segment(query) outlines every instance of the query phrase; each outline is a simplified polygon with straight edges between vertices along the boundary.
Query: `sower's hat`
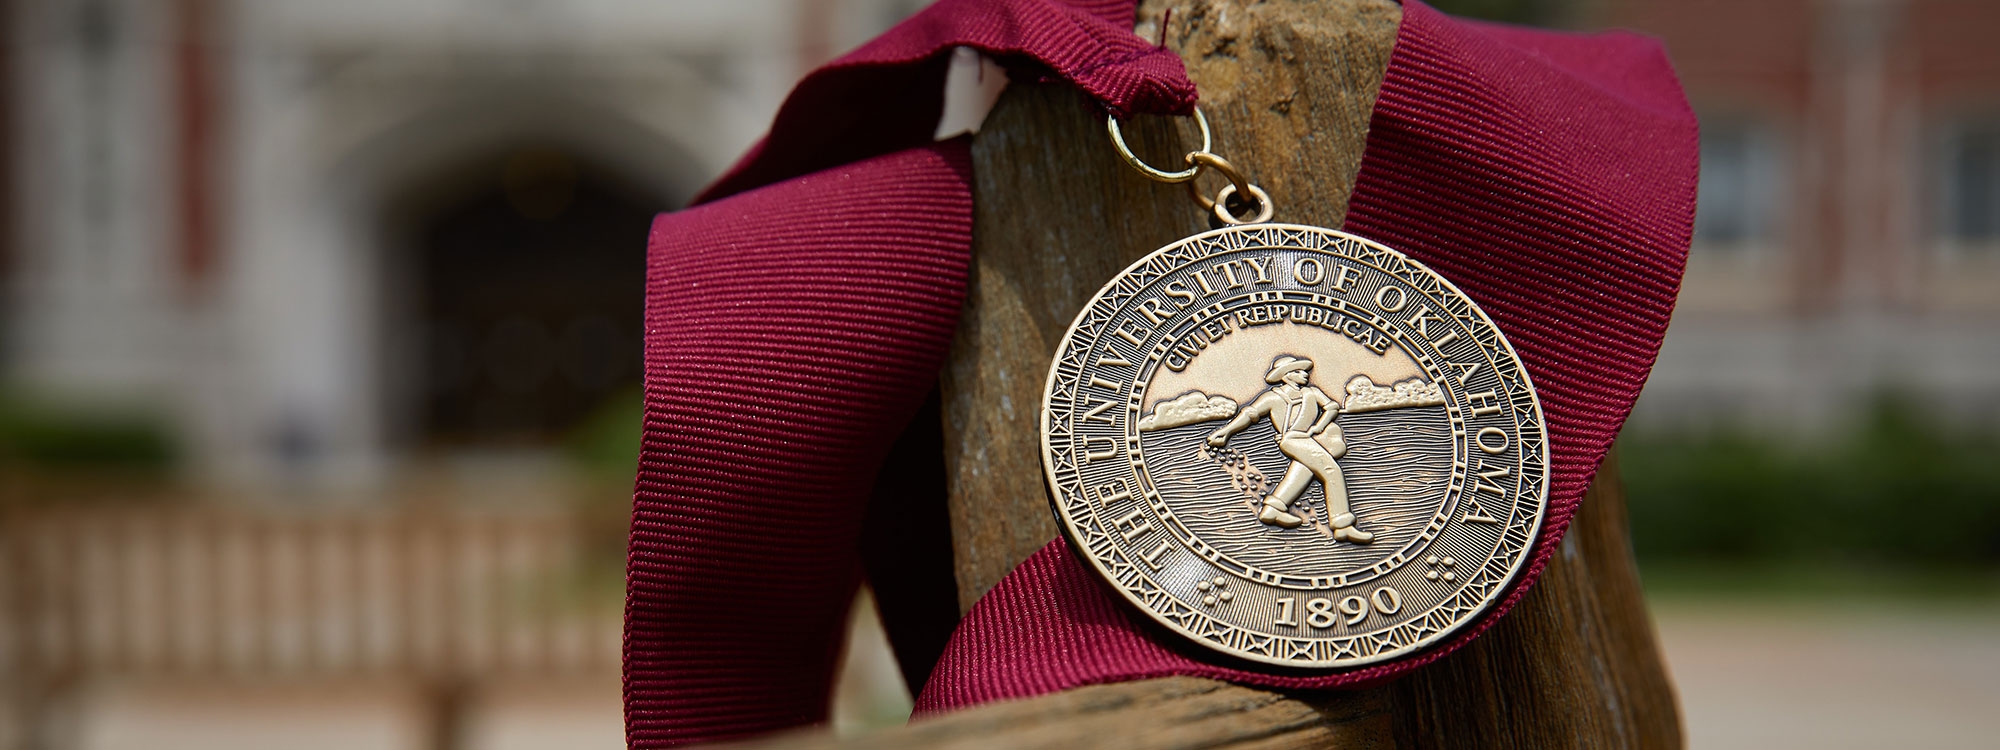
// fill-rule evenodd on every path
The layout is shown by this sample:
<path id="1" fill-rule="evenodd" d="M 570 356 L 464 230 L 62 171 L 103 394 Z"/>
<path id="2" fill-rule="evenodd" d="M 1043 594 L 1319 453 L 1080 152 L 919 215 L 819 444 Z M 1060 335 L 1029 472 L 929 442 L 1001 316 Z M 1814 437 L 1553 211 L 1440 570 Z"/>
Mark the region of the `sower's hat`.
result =
<path id="1" fill-rule="evenodd" d="M 1272 384 L 1279 383 L 1287 373 L 1294 371 L 1307 371 L 1313 367 L 1313 362 L 1308 359 L 1296 358 L 1289 356 L 1281 356 L 1275 359 L 1271 368 L 1264 378 L 1267 383 Z"/>

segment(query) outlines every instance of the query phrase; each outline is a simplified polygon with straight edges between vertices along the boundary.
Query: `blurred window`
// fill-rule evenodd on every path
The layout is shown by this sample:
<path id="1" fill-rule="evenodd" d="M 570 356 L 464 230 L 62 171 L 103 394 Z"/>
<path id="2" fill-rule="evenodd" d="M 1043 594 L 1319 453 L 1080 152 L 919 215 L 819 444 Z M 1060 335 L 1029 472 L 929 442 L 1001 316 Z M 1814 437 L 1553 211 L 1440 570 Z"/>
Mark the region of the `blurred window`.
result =
<path id="1" fill-rule="evenodd" d="M 1957 128 L 1946 139 L 1942 163 L 1943 168 L 1941 234 L 1954 246 L 1970 248 L 2000 249 L 2000 122 L 1986 122 Z"/>
<path id="2" fill-rule="evenodd" d="M 646 237 L 657 201 L 626 185 L 619 176 L 556 147 L 526 146 L 473 164 L 464 180 L 448 181 L 457 192 L 428 198 L 431 211 L 420 216 L 418 276 L 425 356 L 422 366 L 427 381 L 422 419 L 423 436 L 432 444 L 538 446 L 561 441 L 606 409 L 638 406 Z"/>
<path id="3" fill-rule="evenodd" d="M 1703 122 L 1700 143 L 1701 168 L 1694 243 L 1708 251 L 1741 252 L 1769 243 L 1780 205 L 1776 195 L 1779 188 L 1779 161 L 1776 135 L 1770 127 L 1750 120 L 1724 119 Z"/>

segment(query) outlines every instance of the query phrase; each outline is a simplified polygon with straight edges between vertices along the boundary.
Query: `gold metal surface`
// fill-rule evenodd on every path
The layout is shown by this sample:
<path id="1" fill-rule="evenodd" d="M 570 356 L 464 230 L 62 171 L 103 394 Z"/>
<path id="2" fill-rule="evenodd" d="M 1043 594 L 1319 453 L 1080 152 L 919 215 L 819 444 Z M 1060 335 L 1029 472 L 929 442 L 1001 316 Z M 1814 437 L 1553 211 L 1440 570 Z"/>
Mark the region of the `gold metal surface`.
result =
<path id="1" fill-rule="evenodd" d="M 1270 220 L 1274 213 L 1274 204 L 1268 193 L 1258 186 L 1249 182 L 1233 165 L 1221 156 L 1206 151 L 1188 154 L 1187 159 L 1197 170 L 1211 169 L 1222 174 L 1229 182 L 1218 193 L 1216 199 L 1210 199 L 1203 194 L 1196 179 L 1186 182 L 1191 197 L 1205 211 L 1212 212 L 1223 224 L 1234 225 L 1261 223 Z M 1230 197 L 1240 195 L 1256 202 L 1257 210 L 1250 218 L 1241 218 L 1233 214 L 1228 207 Z"/>
<path id="2" fill-rule="evenodd" d="M 1200 199 L 1198 194 L 1198 200 L 1222 222 L 1229 225 L 1243 225 L 1261 223 L 1271 220 L 1274 213 L 1274 205 L 1270 196 L 1259 186 L 1252 184 L 1248 186 L 1248 196 L 1258 204 L 1257 212 L 1247 219 L 1234 216 L 1228 207 L 1230 199 L 1236 192 L 1236 186 L 1232 184 L 1223 186 L 1214 200 Z"/>
<path id="3" fill-rule="evenodd" d="M 1450 282 L 1388 247 L 1336 231 L 1296 224 L 1226 226 L 1161 248 L 1112 279 L 1081 312 L 1056 351 L 1041 412 L 1043 460 L 1056 514 L 1074 550 L 1129 601 L 1163 625 L 1205 646 L 1243 659 L 1309 669 L 1339 669 L 1380 662 L 1428 648 L 1478 618 L 1520 573 L 1545 511 L 1548 464 L 1540 406 L 1520 362 L 1492 322 Z M 1269 200 L 1250 185 L 1268 218 Z"/>
<path id="4" fill-rule="evenodd" d="M 1186 155 L 1189 163 L 1199 168 L 1211 168 L 1223 175 L 1240 194 L 1251 195 L 1253 188 L 1246 178 L 1229 161 L 1214 153 L 1203 151 Z M 1197 202 L 1201 204 L 1204 210 L 1208 210 L 1213 206 L 1203 198 L 1198 188 L 1190 180 L 1190 189 L 1195 194 Z"/>
<path id="5" fill-rule="evenodd" d="M 1192 113 L 1201 135 L 1201 147 L 1186 157 L 1190 166 L 1186 169 L 1170 172 L 1151 166 L 1134 154 L 1124 139 L 1119 123 L 1115 115 L 1107 116 L 1106 121 L 1107 130 L 1119 155 L 1132 167 L 1148 177 L 1157 181 L 1168 183 L 1178 183 L 1192 180 L 1202 167 L 1194 162 L 1194 155 L 1209 152 L 1212 147 L 1212 135 L 1208 122 L 1198 106 Z"/>

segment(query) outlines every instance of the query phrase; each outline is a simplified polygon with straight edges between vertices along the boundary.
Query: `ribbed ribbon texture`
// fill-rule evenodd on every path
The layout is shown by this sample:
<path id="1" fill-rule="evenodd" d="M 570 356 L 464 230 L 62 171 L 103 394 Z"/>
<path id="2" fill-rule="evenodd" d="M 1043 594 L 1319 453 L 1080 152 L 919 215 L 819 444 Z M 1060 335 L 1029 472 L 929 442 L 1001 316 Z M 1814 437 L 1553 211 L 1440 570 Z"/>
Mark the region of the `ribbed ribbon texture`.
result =
<path id="1" fill-rule="evenodd" d="M 626 689 L 628 739 L 639 748 L 730 737 L 823 720 L 844 611 L 860 575 L 855 547 L 870 485 L 887 449 L 935 381 L 962 302 L 970 242 L 970 174 L 964 142 L 925 144 L 939 110 L 943 51 L 964 44 L 1000 57 L 1013 71 L 1071 82 L 1115 111 L 1184 112 L 1194 96 L 1177 59 L 1132 35 L 1127 1 L 943 0 L 871 44 L 807 77 L 786 103 L 765 142 L 703 196 L 710 203 L 658 219 L 650 243 L 646 345 L 646 417 L 628 570 Z M 1400 249 L 1455 282 L 1497 322 L 1523 359 L 1543 401 L 1553 454 L 1549 513 L 1529 568 L 1490 614 L 1446 644 L 1397 663 L 1313 678 L 1252 672 L 1193 650 L 1145 625 L 1057 541 L 1022 564 L 965 617 L 918 701 L 924 712 L 1107 682 L 1186 673 L 1272 687 L 1340 687 L 1379 682 L 1450 653 L 1511 607 L 1546 564 L 1650 369 L 1672 309 L 1692 224 L 1696 163 L 1695 121 L 1657 43 L 1628 34 L 1566 35 L 1461 21 L 1410 1 L 1375 111 L 1345 229 Z"/>

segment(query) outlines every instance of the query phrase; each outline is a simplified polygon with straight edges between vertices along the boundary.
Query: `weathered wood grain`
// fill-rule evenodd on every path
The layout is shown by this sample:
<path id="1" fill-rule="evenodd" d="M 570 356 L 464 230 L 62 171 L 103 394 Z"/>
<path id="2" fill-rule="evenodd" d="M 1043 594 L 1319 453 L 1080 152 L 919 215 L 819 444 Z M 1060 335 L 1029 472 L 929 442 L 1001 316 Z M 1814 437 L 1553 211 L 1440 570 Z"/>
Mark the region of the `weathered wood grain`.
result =
<path id="1" fill-rule="evenodd" d="M 916 722 L 906 728 L 848 738 L 832 738 L 823 733 L 786 736 L 758 743 L 754 747 L 817 748 L 1060 748 L 1113 747 L 1141 750 L 1216 748 L 1390 748 L 1389 711 L 1379 696 L 1337 693 L 1292 697 L 1200 678 L 1175 677 L 1139 682 L 1093 686 L 1028 700 L 1003 702 Z"/>
<path id="2" fill-rule="evenodd" d="M 1680 747 L 1683 743 L 1674 692 L 1660 655 L 1633 559 L 1624 496 L 1615 452 L 1606 460 L 1549 567 L 1519 605 L 1470 645 L 1390 686 L 1398 745 L 1405 748 L 1559 747 Z"/>

